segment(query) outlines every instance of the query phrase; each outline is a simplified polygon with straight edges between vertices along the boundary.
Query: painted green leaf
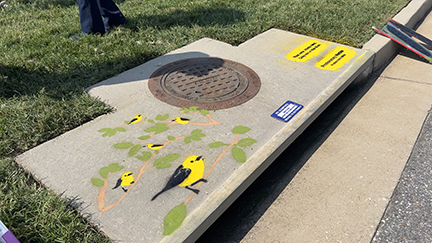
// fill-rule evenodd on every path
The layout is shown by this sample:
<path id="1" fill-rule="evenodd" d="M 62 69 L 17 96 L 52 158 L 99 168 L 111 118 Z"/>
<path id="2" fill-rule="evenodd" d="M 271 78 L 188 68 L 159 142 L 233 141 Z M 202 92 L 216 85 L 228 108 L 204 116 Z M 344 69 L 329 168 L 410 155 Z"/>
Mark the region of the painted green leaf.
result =
<path id="1" fill-rule="evenodd" d="M 135 145 L 129 150 L 128 155 L 129 157 L 130 155 L 130 157 L 135 155 L 142 147 L 141 145 Z"/>
<path id="2" fill-rule="evenodd" d="M 163 127 L 165 128 L 160 128 L 154 133 L 157 134 L 161 133 L 168 130 L 170 129 L 167 127 Z"/>
<path id="3" fill-rule="evenodd" d="M 237 126 L 231 131 L 235 134 L 243 134 L 248 132 L 249 130 L 250 132 L 250 128 L 243 126 Z"/>
<path id="4" fill-rule="evenodd" d="M 190 138 L 195 141 L 200 141 L 201 139 L 201 137 L 205 137 L 205 134 L 202 133 L 202 130 L 198 129 L 194 130 L 191 133 L 192 136 Z"/>
<path id="5" fill-rule="evenodd" d="M 243 138 L 245 139 L 241 139 L 237 144 L 237 146 L 243 147 L 251 145 L 255 143 L 257 141 L 251 138 Z"/>
<path id="6" fill-rule="evenodd" d="M 165 162 L 170 162 L 177 159 L 179 156 L 179 154 L 170 154 L 168 155 L 163 158 L 164 163 Z"/>
<path id="7" fill-rule="evenodd" d="M 186 216 L 186 207 L 183 202 L 181 204 L 173 208 L 166 216 L 164 220 L 164 230 L 163 235 L 169 235 L 173 233 L 176 229 L 180 227 Z"/>
<path id="8" fill-rule="evenodd" d="M 156 160 L 153 164 L 154 166 L 158 166 L 157 165 L 162 163 L 162 158 L 160 158 Z"/>
<path id="9" fill-rule="evenodd" d="M 153 127 L 148 128 L 143 131 L 148 132 L 149 132 L 149 133 L 157 131 L 159 128 L 157 126 L 153 126 Z"/>
<path id="10" fill-rule="evenodd" d="M 190 112 L 188 108 L 184 108 L 180 110 L 184 113 L 189 113 Z"/>
<path id="11" fill-rule="evenodd" d="M 122 127 L 118 127 L 114 129 L 118 131 L 121 132 L 126 132 L 126 129 Z"/>
<path id="12" fill-rule="evenodd" d="M 154 120 L 150 119 L 146 121 L 150 122 L 148 123 L 154 123 Z"/>
<path id="13" fill-rule="evenodd" d="M 107 132 L 107 133 L 109 137 L 111 137 L 116 134 L 116 130 L 114 129 L 111 130 Z"/>
<path id="14" fill-rule="evenodd" d="M 218 141 L 216 142 L 211 143 L 210 142 L 209 147 L 213 148 L 217 148 L 222 146 L 226 146 L 229 145 L 222 142 Z"/>
<path id="15" fill-rule="evenodd" d="M 204 109 L 201 109 L 200 112 L 202 115 L 207 116 L 209 113 L 209 111 Z"/>
<path id="16" fill-rule="evenodd" d="M 145 161 L 149 160 L 152 156 L 152 153 L 145 151 L 147 152 L 142 152 L 142 156 L 136 156 L 136 158 L 138 158 L 140 160 Z"/>
<path id="17" fill-rule="evenodd" d="M 168 168 L 172 166 L 171 165 L 170 163 L 163 163 L 161 158 L 159 158 L 159 159 L 155 161 L 153 165 L 157 168 L 160 169 Z"/>
<path id="18" fill-rule="evenodd" d="M 137 139 L 143 140 L 146 140 L 152 138 L 148 135 L 144 135 L 146 136 L 142 136 Z"/>
<path id="19" fill-rule="evenodd" d="M 202 130 L 198 129 L 194 130 L 190 133 L 193 135 L 198 135 L 202 134 L 202 132 L 201 134 Z"/>
<path id="20" fill-rule="evenodd" d="M 114 172 L 113 173 L 118 171 L 124 168 L 123 166 L 119 166 L 118 163 L 113 163 L 109 165 L 108 168 L 110 172 Z"/>
<path id="21" fill-rule="evenodd" d="M 105 133 L 101 136 L 105 137 L 108 136 L 110 137 L 116 134 L 116 130 L 114 129 L 108 128 L 104 128 L 97 131 L 102 132 L 103 132 Z"/>
<path id="22" fill-rule="evenodd" d="M 153 154 L 158 154 L 160 152 L 157 150 L 153 152 L 155 153 Z"/>
<path id="23" fill-rule="evenodd" d="M 198 108 L 197 106 L 192 106 L 194 107 L 190 107 L 189 110 L 192 112 L 196 112 Z"/>
<path id="24" fill-rule="evenodd" d="M 169 114 L 166 114 L 162 116 L 161 115 L 157 115 L 157 118 L 156 116 L 155 120 L 162 121 L 166 120 L 169 116 Z"/>
<path id="25" fill-rule="evenodd" d="M 126 149 L 131 147 L 135 145 L 134 144 L 130 142 L 122 142 L 124 143 L 119 143 L 114 145 L 115 148 L 120 149 Z"/>
<path id="26" fill-rule="evenodd" d="M 171 141 L 174 141 L 175 139 L 175 137 L 173 136 L 168 136 L 167 139 Z"/>
<path id="27" fill-rule="evenodd" d="M 104 181 L 98 178 L 91 178 L 91 182 L 94 186 L 98 187 L 102 187 L 104 185 Z"/>
<path id="28" fill-rule="evenodd" d="M 237 160 L 237 161 L 242 163 L 246 162 L 246 156 L 245 152 L 241 149 L 237 147 L 234 146 L 232 149 L 232 154 L 235 160 Z"/>
<path id="29" fill-rule="evenodd" d="M 184 140 L 185 143 L 187 144 L 191 142 L 191 138 L 190 137 L 186 137 Z"/>
<path id="30" fill-rule="evenodd" d="M 155 125 L 159 128 L 163 128 L 167 127 L 168 124 L 162 123 L 158 123 Z"/>
<path id="31" fill-rule="evenodd" d="M 99 174 L 104 178 L 107 178 L 107 176 L 110 171 L 108 167 L 103 167 L 99 170 Z"/>
<path id="32" fill-rule="evenodd" d="M 154 166 L 158 169 L 161 169 L 168 168 L 172 166 L 170 163 L 161 163 Z"/>

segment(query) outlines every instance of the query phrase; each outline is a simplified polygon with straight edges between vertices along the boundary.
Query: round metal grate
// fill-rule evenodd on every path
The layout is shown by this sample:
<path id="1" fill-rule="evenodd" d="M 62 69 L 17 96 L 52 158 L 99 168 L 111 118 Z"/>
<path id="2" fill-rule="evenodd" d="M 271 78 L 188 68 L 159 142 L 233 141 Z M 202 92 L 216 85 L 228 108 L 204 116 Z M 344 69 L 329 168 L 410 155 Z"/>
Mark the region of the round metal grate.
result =
<path id="1" fill-rule="evenodd" d="M 160 100 L 172 105 L 179 107 L 189 107 L 196 106 L 202 109 L 214 110 L 223 109 L 239 105 L 253 98 L 259 91 L 261 84 L 259 77 L 253 70 L 239 63 L 218 58 L 191 58 L 173 62 L 161 67 L 152 74 L 149 80 L 148 86 L 153 95 Z"/>

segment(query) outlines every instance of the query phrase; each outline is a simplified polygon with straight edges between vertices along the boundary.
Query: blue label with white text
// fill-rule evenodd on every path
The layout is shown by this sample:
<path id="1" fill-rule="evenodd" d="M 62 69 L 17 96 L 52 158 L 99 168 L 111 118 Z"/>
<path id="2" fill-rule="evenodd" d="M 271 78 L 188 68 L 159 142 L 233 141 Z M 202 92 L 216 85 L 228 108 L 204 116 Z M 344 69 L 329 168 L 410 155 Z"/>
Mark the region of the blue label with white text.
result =
<path id="1" fill-rule="evenodd" d="M 303 108 L 303 105 L 301 105 L 291 101 L 288 101 L 283 105 L 271 115 L 273 117 L 281 120 L 285 122 L 287 122 L 297 113 Z"/>

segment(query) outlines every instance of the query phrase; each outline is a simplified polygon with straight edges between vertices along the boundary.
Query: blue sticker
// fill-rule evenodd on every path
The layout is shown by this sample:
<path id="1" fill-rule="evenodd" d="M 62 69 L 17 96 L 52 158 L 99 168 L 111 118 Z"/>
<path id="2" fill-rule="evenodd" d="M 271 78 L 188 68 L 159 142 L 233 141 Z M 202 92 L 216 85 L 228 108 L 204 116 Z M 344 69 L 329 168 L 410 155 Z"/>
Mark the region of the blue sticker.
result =
<path id="1" fill-rule="evenodd" d="M 303 105 L 301 105 L 291 101 L 288 101 L 283 105 L 271 115 L 273 117 L 281 120 L 285 122 L 287 122 L 297 113 L 303 108 Z"/>

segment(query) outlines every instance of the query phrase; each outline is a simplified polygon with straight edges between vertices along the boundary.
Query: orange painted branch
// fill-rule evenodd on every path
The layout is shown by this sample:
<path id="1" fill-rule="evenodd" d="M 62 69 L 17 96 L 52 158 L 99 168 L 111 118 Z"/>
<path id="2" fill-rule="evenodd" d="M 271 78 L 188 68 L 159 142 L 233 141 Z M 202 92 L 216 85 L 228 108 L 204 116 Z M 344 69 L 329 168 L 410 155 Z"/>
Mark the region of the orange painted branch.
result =
<path id="1" fill-rule="evenodd" d="M 104 212 L 112 208 L 121 202 L 137 183 L 145 172 L 151 169 L 156 168 L 154 167 L 153 167 L 146 169 L 146 167 L 150 161 L 151 161 L 155 154 L 156 153 L 153 153 L 150 159 L 146 161 L 142 167 L 140 169 L 139 173 L 136 178 L 134 184 L 132 184 L 124 194 L 114 203 L 104 208 L 106 196 L 106 190 L 108 186 L 108 178 L 114 173 L 112 173 L 105 179 L 104 184 L 100 191 L 97 199 L 98 203 L 98 207 L 99 211 L 103 213 Z"/>
<path id="2" fill-rule="evenodd" d="M 216 165 L 229 150 L 231 147 L 238 143 L 239 139 L 239 134 L 236 134 L 236 136 L 235 140 L 228 145 L 216 159 L 213 164 L 209 171 L 207 173 L 203 178 L 206 179 L 209 177 L 212 171 L 215 167 Z M 195 194 L 196 193 L 191 193 L 191 194 L 184 204 L 186 205 L 192 198 Z M 197 186 L 196 185 L 196 189 L 199 189 L 201 185 L 204 182 L 199 182 Z"/>
<path id="3" fill-rule="evenodd" d="M 155 168 L 155 167 L 146 168 L 150 161 L 152 160 L 156 153 L 154 152 L 149 160 L 146 161 L 140 169 L 135 181 L 123 195 L 114 203 L 104 208 L 106 196 L 106 190 L 108 186 L 108 179 L 113 173 L 110 174 L 104 181 L 104 185 L 101 189 L 97 198 L 98 204 L 98 208 L 100 212 L 104 212 L 112 208 L 121 202 L 137 183 L 140 179 L 143 174 L 149 170 Z M 183 139 L 185 138 L 185 136 L 181 136 L 174 139 L 175 140 L 170 140 L 164 143 L 164 147 L 172 142 L 176 140 Z"/>
<path id="4" fill-rule="evenodd" d="M 195 125 L 204 126 L 219 125 L 224 124 L 222 123 L 217 121 L 212 118 L 211 115 L 206 115 L 206 117 L 212 122 L 206 123 L 189 123 L 187 124 Z"/>
<path id="5" fill-rule="evenodd" d="M 105 201 L 103 201 L 107 198 L 106 194 L 106 190 L 108 186 L 108 178 L 114 173 L 110 173 L 104 181 L 104 184 L 100 190 L 97 199 L 98 203 L 98 207 L 99 211 L 102 211 L 105 204 Z"/>

